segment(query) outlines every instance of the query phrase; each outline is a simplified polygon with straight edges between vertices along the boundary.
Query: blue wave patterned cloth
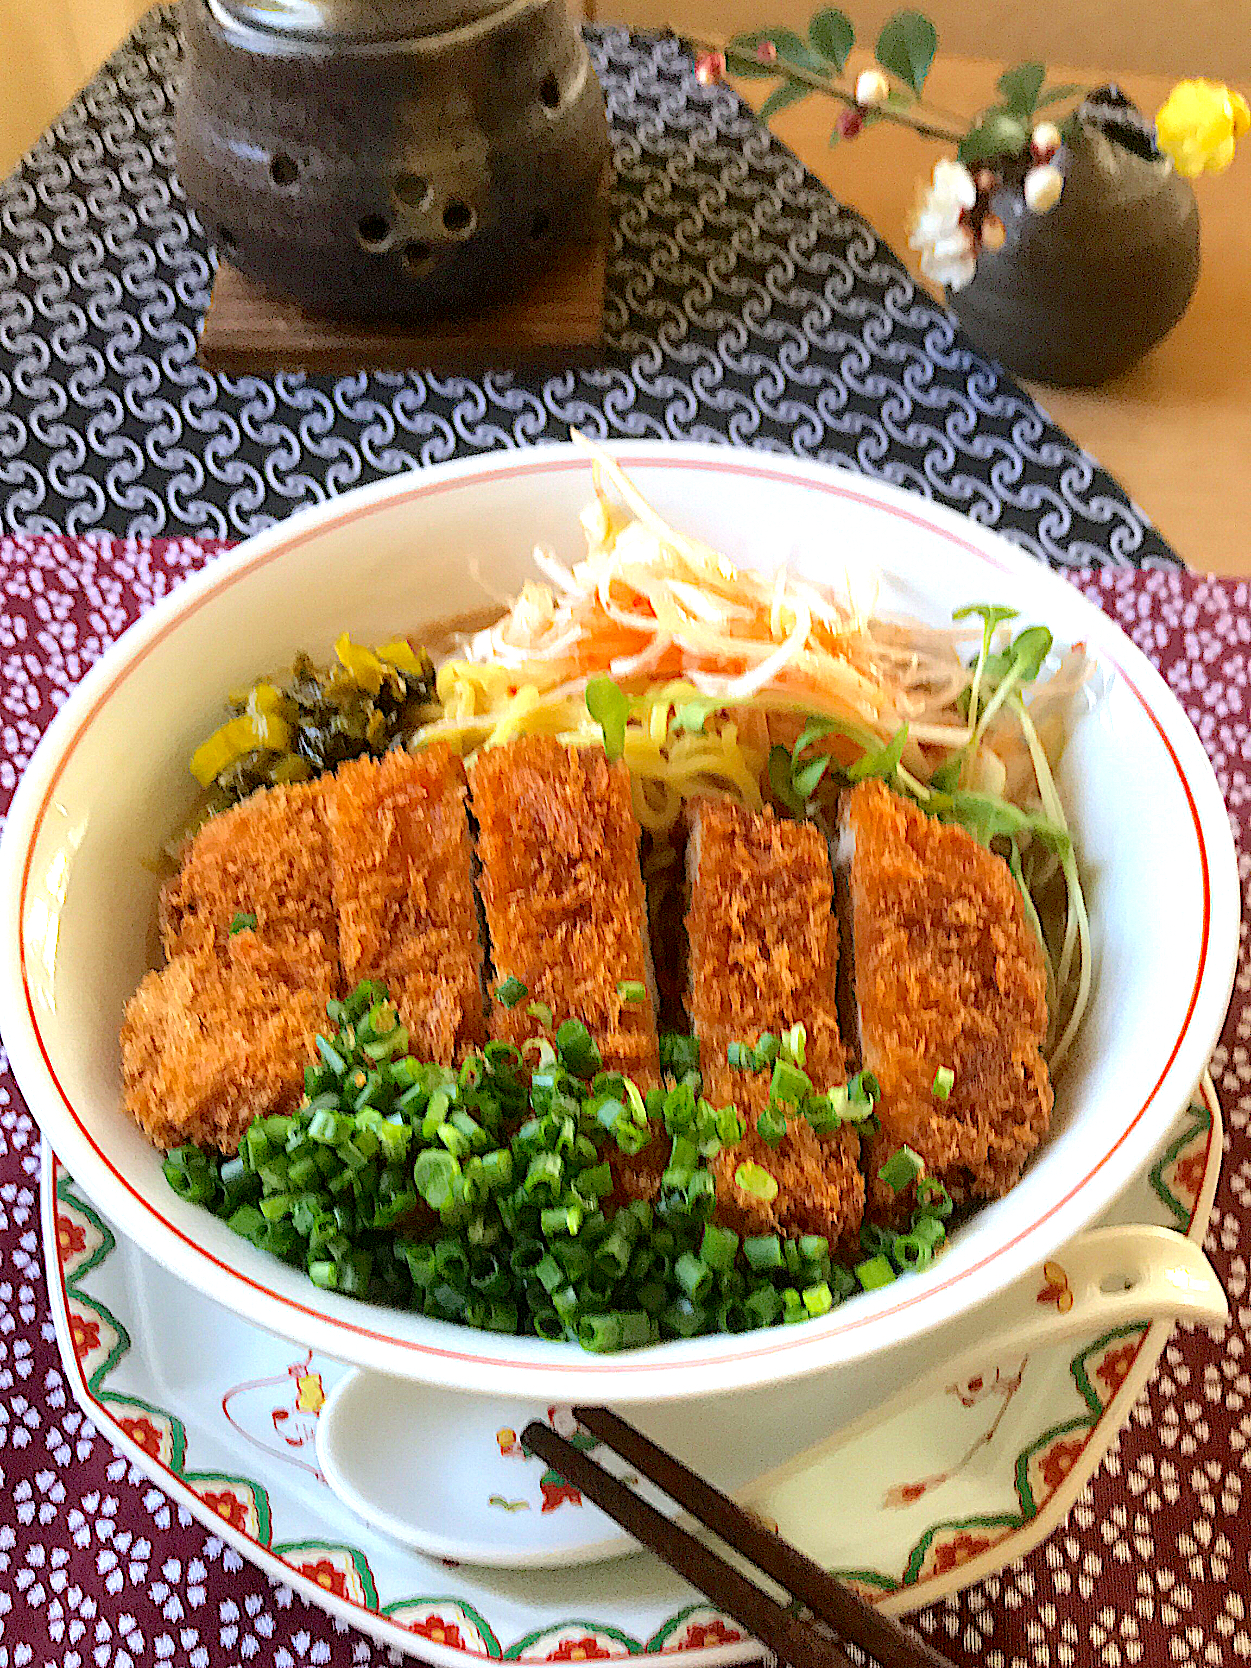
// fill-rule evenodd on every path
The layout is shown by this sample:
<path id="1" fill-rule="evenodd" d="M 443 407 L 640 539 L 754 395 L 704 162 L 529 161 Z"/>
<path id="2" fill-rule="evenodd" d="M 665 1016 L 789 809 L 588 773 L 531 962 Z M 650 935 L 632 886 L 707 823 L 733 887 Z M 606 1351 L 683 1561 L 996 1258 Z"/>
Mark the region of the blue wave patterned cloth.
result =
<path id="1" fill-rule="evenodd" d="M 195 362 L 196 335 L 213 285 L 214 256 L 174 174 L 173 109 L 183 49 L 173 9 L 154 10 L 0 189 L 0 502 L 5 530 L 245 536 L 353 486 L 436 461 L 565 437 L 572 423 L 596 437 L 715 441 L 795 454 L 844 466 L 955 507 L 1056 566 L 1177 563 L 1178 559 L 1113 479 L 995 364 L 983 358 L 860 217 L 837 203 L 727 86 L 700 87 L 677 40 L 603 28 L 588 35 L 608 103 L 615 159 L 605 365 L 557 374 L 497 372 L 476 378 L 409 372 L 330 376 L 214 376 Z"/>

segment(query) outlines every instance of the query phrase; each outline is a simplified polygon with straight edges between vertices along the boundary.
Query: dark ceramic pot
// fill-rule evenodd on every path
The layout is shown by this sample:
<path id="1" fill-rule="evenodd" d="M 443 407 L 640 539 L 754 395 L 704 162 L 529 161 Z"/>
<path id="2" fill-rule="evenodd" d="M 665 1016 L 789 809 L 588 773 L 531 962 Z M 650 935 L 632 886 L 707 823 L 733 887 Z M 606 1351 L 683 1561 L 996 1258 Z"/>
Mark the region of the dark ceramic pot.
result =
<path id="1" fill-rule="evenodd" d="M 184 0 L 187 62 L 177 128 L 178 168 L 188 196 L 224 256 L 240 270 L 317 311 L 342 316 L 401 319 L 462 312 L 517 292 L 539 274 L 558 245 L 587 234 L 609 158 L 604 102 L 583 41 L 559 0 Z"/>
<path id="2" fill-rule="evenodd" d="M 991 202 L 1008 230 L 1003 248 L 979 253 L 976 276 L 968 286 L 949 295 L 949 303 L 979 350 L 1021 376 L 1063 386 L 1097 385 L 1129 369 L 1179 321 L 1193 294 L 1200 268 L 1199 218 L 1193 190 L 1164 159 L 1138 154 L 1095 125 L 1082 120 L 1073 140 L 1055 158 L 1066 178 L 1062 198 L 1050 212 L 1036 216 L 1025 207 L 1019 189 L 1002 191 Z"/>

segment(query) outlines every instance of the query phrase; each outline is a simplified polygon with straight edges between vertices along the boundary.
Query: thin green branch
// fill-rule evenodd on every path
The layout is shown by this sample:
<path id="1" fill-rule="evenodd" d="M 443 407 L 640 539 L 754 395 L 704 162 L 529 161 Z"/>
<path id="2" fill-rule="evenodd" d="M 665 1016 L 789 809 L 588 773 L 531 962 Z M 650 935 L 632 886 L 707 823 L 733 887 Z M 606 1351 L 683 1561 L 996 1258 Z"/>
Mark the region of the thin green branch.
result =
<path id="1" fill-rule="evenodd" d="M 885 105 L 861 107 L 853 92 L 818 73 L 779 57 L 767 65 L 769 72 L 822 93 L 846 106 L 907 127 L 921 136 L 958 144 L 964 134 L 958 129 L 937 126 L 921 119 L 908 111 Z M 725 57 L 727 72 L 733 73 L 736 59 L 759 73 L 762 61 L 753 55 L 736 50 L 726 42 L 713 37 L 686 35 L 686 39 L 702 51 L 719 52 Z"/>

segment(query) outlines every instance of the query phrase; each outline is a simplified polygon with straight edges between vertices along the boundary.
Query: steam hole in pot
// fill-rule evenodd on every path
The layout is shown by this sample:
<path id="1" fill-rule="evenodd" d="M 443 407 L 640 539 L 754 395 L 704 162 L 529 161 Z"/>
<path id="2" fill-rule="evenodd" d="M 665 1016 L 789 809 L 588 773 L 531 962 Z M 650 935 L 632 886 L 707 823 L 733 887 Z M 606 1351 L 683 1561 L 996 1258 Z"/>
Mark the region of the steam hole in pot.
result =
<path id="1" fill-rule="evenodd" d="M 554 110 L 559 107 L 561 100 L 560 86 L 555 75 L 550 72 L 541 81 L 539 91 L 542 103 L 549 110 Z"/>
<path id="2" fill-rule="evenodd" d="M 295 183 L 299 174 L 299 168 L 295 159 L 284 153 L 278 153 L 271 159 L 270 170 L 271 178 L 276 185 L 282 188 L 288 187 Z"/>
<path id="3" fill-rule="evenodd" d="M 393 194 L 397 202 L 408 209 L 422 210 L 428 205 L 431 194 L 430 182 L 424 177 L 407 171 L 396 176 L 393 187 Z"/>
<path id="4" fill-rule="evenodd" d="M 430 260 L 434 252 L 433 247 L 430 243 L 424 240 L 413 240 L 406 244 L 403 251 L 403 260 L 410 269 L 417 270 L 424 267 Z"/>
<path id="5" fill-rule="evenodd" d="M 367 214 L 359 220 L 357 228 L 358 241 L 369 252 L 380 252 L 385 246 L 391 233 L 391 226 L 389 220 L 381 214 Z"/>
<path id="6" fill-rule="evenodd" d="M 474 213 L 470 206 L 457 199 L 451 199 L 445 206 L 443 213 L 443 224 L 446 230 L 454 236 L 466 236 L 474 225 Z"/>

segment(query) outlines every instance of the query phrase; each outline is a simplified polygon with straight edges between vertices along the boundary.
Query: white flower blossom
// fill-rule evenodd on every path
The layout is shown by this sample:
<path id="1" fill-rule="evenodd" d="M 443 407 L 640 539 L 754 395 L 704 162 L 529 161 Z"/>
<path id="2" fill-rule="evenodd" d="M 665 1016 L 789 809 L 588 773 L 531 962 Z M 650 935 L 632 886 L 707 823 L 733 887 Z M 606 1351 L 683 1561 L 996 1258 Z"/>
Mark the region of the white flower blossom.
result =
<path id="1" fill-rule="evenodd" d="M 858 77 L 855 88 L 855 98 L 858 105 L 865 108 L 875 107 L 883 104 L 889 96 L 890 88 L 887 78 L 880 70 L 866 69 Z"/>
<path id="2" fill-rule="evenodd" d="M 931 184 L 921 200 L 909 228 L 909 246 L 920 252 L 920 267 L 923 274 L 953 290 L 961 289 L 972 280 L 976 267 L 976 254 L 972 232 L 962 221 L 964 211 L 973 207 L 977 198 L 977 189 L 970 171 L 960 163 L 944 158 L 935 163 Z"/>
<path id="3" fill-rule="evenodd" d="M 1023 183 L 1023 194 L 1026 205 L 1034 213 L 1043 214 L 1053 208 L 1060 199 L 1063 190 L 1064 180 L 1061 171 L 1051 163 L 1032 167 L 1027 173 Z"/>

